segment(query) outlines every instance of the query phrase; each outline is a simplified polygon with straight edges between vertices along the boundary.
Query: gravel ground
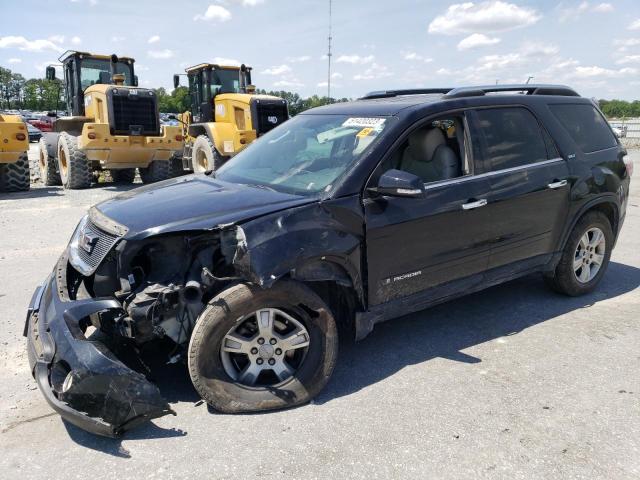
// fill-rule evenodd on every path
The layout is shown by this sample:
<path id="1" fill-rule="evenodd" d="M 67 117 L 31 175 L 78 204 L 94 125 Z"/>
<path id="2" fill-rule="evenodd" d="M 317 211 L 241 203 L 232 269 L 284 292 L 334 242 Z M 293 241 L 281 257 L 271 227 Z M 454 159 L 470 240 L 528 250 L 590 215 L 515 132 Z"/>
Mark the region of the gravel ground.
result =
<path id="1" fill-rule="evenodd" d="M 30 377 L 22 335 L 25 310 L 34 287 L 48 274 L 77 222 L 89 206 L 120 191 L 123 187 L 103 186 L 80 192 L 38 187 L 25 194 L 0 195 L 0 312 L 3 324 L 0 339 L 0 479 L 105 478 L 258 478 L 475 478 L 557 478 L 620 479 L 640 478 L 640 288 L 640 190 L 635 179 L 626 223 L 603 283 L 595 293 L 581 298 L 567 298 L 548 292 L 539 276 L 531 276 L 381 325 L 363 342 L 342 346 L 338 367 L 329 385 L 312 404 L 276 413 L 245 415 L 217 415 L 199 401 L 183 366 L 172 366 L 158 382 L 178 415 L 158 419 L 116 440 L 95 437 L 63 422 L 47 405 Z M 637 177 L 640 173 L 640 151 L 634 151 Z"/>

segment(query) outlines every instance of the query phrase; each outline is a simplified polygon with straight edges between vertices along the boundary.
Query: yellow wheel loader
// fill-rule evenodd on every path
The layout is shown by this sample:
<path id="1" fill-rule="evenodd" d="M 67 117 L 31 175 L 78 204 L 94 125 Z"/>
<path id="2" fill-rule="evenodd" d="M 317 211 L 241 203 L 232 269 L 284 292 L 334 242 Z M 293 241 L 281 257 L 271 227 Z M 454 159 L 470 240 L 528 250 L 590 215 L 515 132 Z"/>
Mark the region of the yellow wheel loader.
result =
<path id="1" fill-rule="evenodd" d="M 288 107 L 286 101 L 278 97 L 255 94 L 255 88 L 251 83 L 251 68 L 244 65 L 238 67 L 204 63 L 186 69 L 192 110 L 181 115 L 178 119 L 182 122 L 185 141 L 182 159 L 184 168 L 199 173 L 217 169 L 228 159 L 242 150 L 259 136 L 279 125 L 288 119 Z M 174 88 L 180 85 L 180 75 L 174 75 Z"/>
<path id="2" fill-rule="evenodd" d="M 170 178 L 171 157 L 182 150 L 183 142 L 181 127 L 160 126 L 157 97 L 153 90 L 138 87 L 133 58 L 90 54 L 85 52 L 68 51 L 59 58 L 63 69 L 66 107 L 72 116 L 56 119 L 53 132 L 44 134 L 40 142 L 39 159 L 41 178 L 45 185 L 62 185 L 69 189 L 80 189 L 89 187 L 96 173 L 108 168 L 115 182 L 133 183 L 137 167 L 143 183 L 150 183 Z M 56 69 L 52 66 L 46 69 L 48 79 L 55 79 Z"/>
<path id="3" fill-rule="evenodd" d="M 6 192 L 25 191 L 30 189 L 30 174 L 29 163 L 27 152 L 29 148 L 28 133 L 27 127 L 19 115 L 4 115 L 0 114 L 0 192 Z"/>

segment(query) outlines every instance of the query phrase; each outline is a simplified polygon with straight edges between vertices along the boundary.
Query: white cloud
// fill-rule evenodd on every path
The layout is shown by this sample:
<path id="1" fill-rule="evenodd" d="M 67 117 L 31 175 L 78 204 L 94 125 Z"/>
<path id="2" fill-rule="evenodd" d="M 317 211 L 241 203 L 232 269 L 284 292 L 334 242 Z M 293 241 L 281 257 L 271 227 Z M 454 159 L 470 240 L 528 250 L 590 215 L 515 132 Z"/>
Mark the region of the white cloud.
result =
<path id="1" fill-rule="evenodd" d="M 613 5 L 609 3 L 601 3 L 599 4 L 594 6 L 592 9 L 593 12 L 603 13 L 607 13 L 613 11 L 614 9 Z"/>
<path id="2" fill-rule="evenodd" d="M 82 42 L 81 38 L 77 36 L 75 36 L 70 39 L 72 40 L 70 40 L 73 45 L 80 45 Z"/>
<path id="3" fill-rule="evenodd" d="M 37 52 L 48 51 L 62 52 L 64 49 L 50 40 L 39 39 L 35 40 L 28 40 L 22 36 L 6 36 L 4 37 L 0 37 L 0 48 L 16 48 L 23 51 Z"/>
<path id="4" fill-rule="evenodd" d="M 118 43 L 124 41 L 126 38 L 123 36 L 112 36 L 110 40 L 112 41 L 110 42 Z"/>
<path id="5" fill-rule="evenodd" d="M 571 76 L 577 78 L 592 78 L 596 77 L 603 78 L 609 78 L 629 76 L 638 74 L 638 70 L 633 68 L 624 68 L 617 70 L 609 69 L 597 66 L 577 66 Z"/>
<path id="6" fill-rule="evenodd" d="M 501 32 L 531 25 L 540 20 L 541 16 L 535 9 L 516 5 L 499 0 L 492 0 L 479 3 L 468 2 L 449 6 L 445 13 L 436 17 L 429 25 L 428 29 L 429 33 L 449 35 L 464 34 L 470 34 L 476 32 L 490 33 Z"/>
<path id="7" fill-rule="evenodd" d="M 241 0 L 241 4 L 244 6 L 255 6 L 264 3 L 264 0 Z"/>
<path id="8" fill-rule="evenodd" d="M 303 56 L 292 57 L 288 57 L 287 56 L 286 61 L 292 63 L 297 63 L 306 62 L 310 60 L 311 60 L 311 56 L 307 55 L 301 55 Z"/>
<path id="9" fill-rule="evenodd" d="M 413 61 L 421 61 L 426 63 L 430 63 L 434 60 L 431 58 L 425 57 L 415 52 L 409 51 L 411 52 L 404 52 L 403 54 L 403 58 L 404 60 Z"/>
<path id="10" fill-rule="evenodd" d="M 338 72 L 335 72 L 331 74 L 331 78 L 334 79 L 339 79 L 343 77 L 343 75 L 342 74 Z"/>
<path id="11" fill-rule="evenodd" d="M 621 65 L 635 63 L 640 63 L 640 55 L 627 55 L 617 60 L 616 63 Z"/>
<path id="12" fill-rule="evenodd" d="M 361 73 L 357 74 L 353 76 L 353 80 L 357 81 L 364 80 L 370 80 L 384 78 L 388 77 L 393 75 L 386 66 L 378 64 L 374 62 L 366 69 Z"/>
<path id="13" fill-rule="evenodd" d="M 283 65 L 273 66 L 262 71 L 261 73 L 267 75 L 281 75 L 285 73 L 291 72 L 292 68 L 285 64 L 281 64 Z"/>
<path id="14" fill-rule="evenodd" d="M 10 64 L 17 64 L 22 62 L 23 61 L 19 58 L 10 58 L 6 61 Z"/>
<path id="15" fill-rule="evenodd" d="M 167 59 L 171 58 L 175 55 L 173 51 L 169 49 L 165 49 L 161 50 L 151 50 L 147 52 L 149 57 L 157 59 Z"/>
<path id="16" fill-rule="evenodd" d="M 502 39 L 495 37 L 490 37 L 486 35 L 478 33 L 474 33 L 465 38 L 458 43 L 457 49 L 461 51 L 481 47 L 493 45 L 499 43 Z"/>
<path id="17" fill-rule="evenodd" d="M 640 30 L 640 18 L 630 24 L 628 27 L 629 30 Z"/>
<path id="18" fill-rule="evenodd" d="M 626 52 L 630 48 L 640 46 L 640 38 L 628 38 L 624 39 L 615 39 L 613 42 L 614 46 L 617 46 L 619 52 Z"/>
<path id="19" fill-rule="evenodd" d="M 138 72 L 149 71 L 149 67 L 143 64 L 136 63 L 135 68 L 136 71 Z"/>
<path id="20" fill-rule="evenodd" d="M 215 64 L 227 66 L 240 66 L 241 62 L 238 60 L 232 58 L 220 57 L 214 57 L 213 62 Z"/>
<path id="21" fill-rule="evenodd" d="M 65 38 L 65 36 L 61 35 L 53 35 L 47 38 L 49 40 L 55 43 L 63 43 Z"/>
<path id="22" fill-rule="evenodd" d="M 156 43 L 160 41 L 160 36 L 156 35 L 152 35 L 148 40 L 148 44 L 151 44 Z"/>
<path id="23" fill-rule="evenodd" d="M 194 21 L 202 20 L 205 21 L 213 21 L 224 22 L 229 21 L 232 17 L 231 12 L 222 6 L 218 5 L 210 4 L 203 16 L 199 14 L 194 16 Z"/>
<path id="24" fill-rule="evenodd" d="M 335 60 L 339 63 L 361 64 L 360 65 L 368 64 L 374 61 L 375 57 L 372 55 L 365 56 L 353 55 L 341 55 Z"/>
<path id="25" fill-rule="evenodd" d="M 283 79 L 273 83 L 274 87 L 302 87 L 305 85 L 304 84 L 296 80 L 287 80 Z"/>

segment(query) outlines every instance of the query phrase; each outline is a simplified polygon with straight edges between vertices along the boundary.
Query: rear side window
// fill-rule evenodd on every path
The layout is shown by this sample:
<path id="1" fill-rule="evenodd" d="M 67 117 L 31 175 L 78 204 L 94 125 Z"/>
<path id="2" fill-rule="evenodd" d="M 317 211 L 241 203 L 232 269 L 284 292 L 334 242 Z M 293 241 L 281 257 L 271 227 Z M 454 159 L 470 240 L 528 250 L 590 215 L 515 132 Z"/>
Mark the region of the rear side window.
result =
<path id="1" fill-rule="evenodd" d="M 483 157 L 491 171 L 513 168 L 542 161 L 548 159 L 547 147 L 542 130 L 536 118 L 527 109 L 519 107 L 503 107 L 477 110 L 477 120 Z"/>
<path id="2" fill-rule="evenodd" d="M 602 115 L 594 106 L 585 104 L 554 104 L 549 106 L 550 110 L 560 122 L 583 152 L 588 153 L 613 147 L 617 145 L 617 141 Z"/>

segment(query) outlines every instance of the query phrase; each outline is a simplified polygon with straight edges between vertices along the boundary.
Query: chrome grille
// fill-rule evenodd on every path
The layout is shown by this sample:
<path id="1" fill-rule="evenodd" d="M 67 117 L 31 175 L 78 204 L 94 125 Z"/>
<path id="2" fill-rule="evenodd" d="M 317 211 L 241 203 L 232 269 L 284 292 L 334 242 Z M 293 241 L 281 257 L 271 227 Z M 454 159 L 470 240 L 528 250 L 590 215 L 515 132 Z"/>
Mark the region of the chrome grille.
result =
<path id="1" fill-rule="evenodd" d="M 112 248 L 118 239 L 118 236 L 106 232 L 98 228 L 92 222 L 88 221 L 80 235 L 87 235 L 96 238 L 96 240 L 90 253 L 81 247 L 77 248 L 77 253 L 80 260 L 93 270 L 95 270 Z"/>

